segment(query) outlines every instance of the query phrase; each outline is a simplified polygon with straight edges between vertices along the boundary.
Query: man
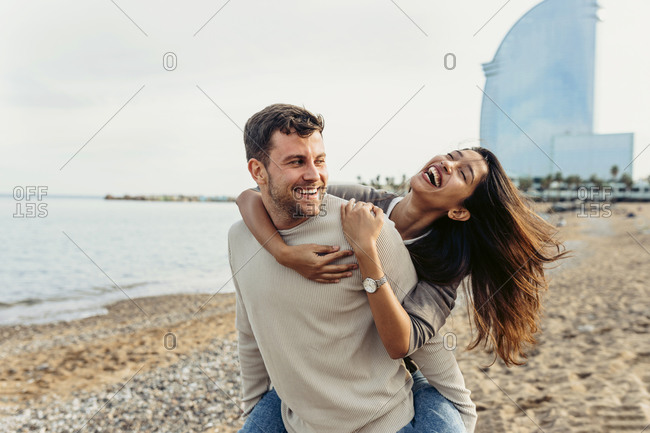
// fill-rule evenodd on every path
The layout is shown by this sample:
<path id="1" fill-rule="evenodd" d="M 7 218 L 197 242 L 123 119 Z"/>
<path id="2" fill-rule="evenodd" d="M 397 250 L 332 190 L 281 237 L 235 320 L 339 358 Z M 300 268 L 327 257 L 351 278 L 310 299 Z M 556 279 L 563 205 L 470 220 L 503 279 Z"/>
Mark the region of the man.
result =
<path id="1" fill-rule="evenodd" d="M 243 223 L 239 221 L 229 232 L 229 250 L 237 297 L 237 328 L 239 332 L 239 351 L 242 374 L 244 413 L 250 414 L 272 385 L 283 403 L 280 410 L 284 426 L 290 432 L 396 432 L 409 423 L 414 415 L 410 376 L 402 363 L 388 356 L 375 327 L 359 273 L 334 285 L 319 285 L 280 265 L 254 238 Z M 272 220 L 287 244 L 315 243 L 331 245 L 347 245 L 340 223 L 340 206 L 343 200 L 324 194 L 328 178 L 322 135 L 323 119 L 299 107 L 276 103 L 249 118 L 244 132 L 249 172 L 260 188 L 263 202 Z M 392 223 L 387 220 L 377 242 L 380 257 L 392 287 L 400 288 L 396 294 L 400 301 L 418 281 L 408 253 Z M 341 261 L 351 263 L 354 259 L 349 257 Z"/>

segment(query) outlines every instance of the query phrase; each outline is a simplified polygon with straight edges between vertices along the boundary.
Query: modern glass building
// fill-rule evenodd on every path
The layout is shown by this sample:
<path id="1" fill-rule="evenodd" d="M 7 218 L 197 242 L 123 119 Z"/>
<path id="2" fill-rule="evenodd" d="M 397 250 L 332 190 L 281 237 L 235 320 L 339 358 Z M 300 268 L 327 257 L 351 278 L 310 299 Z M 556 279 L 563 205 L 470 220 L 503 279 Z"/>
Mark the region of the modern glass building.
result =
<path id="1" fill-rule="evenodd" d="M 595 0 L 545 0 L 526 13 L 505 36 L 492 61 L 483 65 L 486 77 L 481 116 L 481 132 L 482 144 L 496 153 L 509 175 L 513 177 L 528 176 L 535 177 L 560 172 L 564 175 L 576 174 L 585 177 L 595 174 L 605 177 L 612 165 L 627 166 L 631 160 L 632 140 L 618 138 L 610 142 L 605 139 L 589 140 L 588 136 L 593 135 L 595 50 L 598 5 Z M 574 162 L 590 151 L 596 160 L 602 150 L 607 162 L 590 164 L 590 167 L 563 167 L 560 160 Z M 588 172 L 595 167 L 604 165 L 608 167 L 606 172 Z M 579 141 L 568 138 L 555 140 L 559 136 L 567 137 L 580 136 Z M 569 140 L 572 144 L 565 149 L 560 149 Z"/>

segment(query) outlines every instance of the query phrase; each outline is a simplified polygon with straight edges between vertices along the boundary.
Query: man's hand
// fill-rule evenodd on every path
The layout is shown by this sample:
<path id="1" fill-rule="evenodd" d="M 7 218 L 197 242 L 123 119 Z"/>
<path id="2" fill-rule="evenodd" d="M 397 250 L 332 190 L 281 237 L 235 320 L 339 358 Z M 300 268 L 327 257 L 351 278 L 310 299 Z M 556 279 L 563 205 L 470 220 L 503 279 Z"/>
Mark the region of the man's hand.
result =
<path id="1" fill-rule="evenodd" d="M 320 283 L 339 283 L 340 279 L 352 276 L 351 270 L 357 269 L 358 264 L 331 265 L 330 263 L 339 259 L 353 254 L 352 250 L 347 250 L 339 251 L 340 247 L 314 244 L 302 244 L 304 245 L 286 246 L 282 254 L 278 255 L 277 259 L 279 263 L 294 270 L 304 277 Z"/>

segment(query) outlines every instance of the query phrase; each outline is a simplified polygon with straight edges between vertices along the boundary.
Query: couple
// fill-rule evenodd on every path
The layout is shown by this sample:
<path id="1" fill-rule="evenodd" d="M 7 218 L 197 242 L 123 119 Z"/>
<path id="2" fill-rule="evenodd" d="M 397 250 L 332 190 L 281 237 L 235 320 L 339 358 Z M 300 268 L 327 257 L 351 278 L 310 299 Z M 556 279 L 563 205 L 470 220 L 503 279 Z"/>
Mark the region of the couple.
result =
<path id="1" fill-rule="evenodd" d="M 344 200 L 324 192 L 328 179 L 322 135 L 323 119 L 295 106 L 275 104 L 250 117 L 244 132 L 249 171 L 261 190 L 260 198 L 253 191 L 242 196 L 238 203 L 251 230 L 242 222 L 236 223 L 229 232 L 229 255 L 235 283 L 244 410 L 248 417 L 243 432 L 320 432 L 473 431 L 477 415 L 452 352 L 445 349 L 437 333 L 453 306 L 460 278 L 470 276 L 471 309 L 478 333 L 471 346 L 488 345 L 508 364 L 518 364 L 525 343 L 533 343 L 540 306 L 540 291 L 546 287 L 543 265 L 560 258 L 559 244 L 551 238 L 552 228 L 526 207 L 494 156 L 485 149 L 464 150 L 433 158 L 411 181 L 409 193 L 403 198 L 361 187 L 337 191 L 347 199 L 351 193 L 373 204 Z M 401 358 L 408 354 L 421 371 L 411 375 Z M 347 251 L 322 245 L 350 245 L 356 256 Z M 558 250 L 547 254 L 548 245 Z"/>

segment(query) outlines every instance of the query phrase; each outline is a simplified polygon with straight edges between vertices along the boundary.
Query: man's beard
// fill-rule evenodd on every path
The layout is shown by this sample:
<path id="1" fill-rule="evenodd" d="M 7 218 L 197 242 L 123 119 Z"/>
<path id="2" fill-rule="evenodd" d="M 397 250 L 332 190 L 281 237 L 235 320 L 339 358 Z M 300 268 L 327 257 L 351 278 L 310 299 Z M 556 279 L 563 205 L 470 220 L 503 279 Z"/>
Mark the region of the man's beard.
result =
<path id="1" fill-rule="evenodd" d="M 269 195 L 274 206 L 281 215 L 288 219 L 305 218 L 319 215 L 323 196 L 325 191 L 319 188 L 319 192 L 318 193 L 321 200 L 319 200 L 318 205 L 315 203 L 300 203 L 294 196 L 295 193 L 293 189 L 289 191 L 273 183 L 271 176 L 269 178 Z"/>

